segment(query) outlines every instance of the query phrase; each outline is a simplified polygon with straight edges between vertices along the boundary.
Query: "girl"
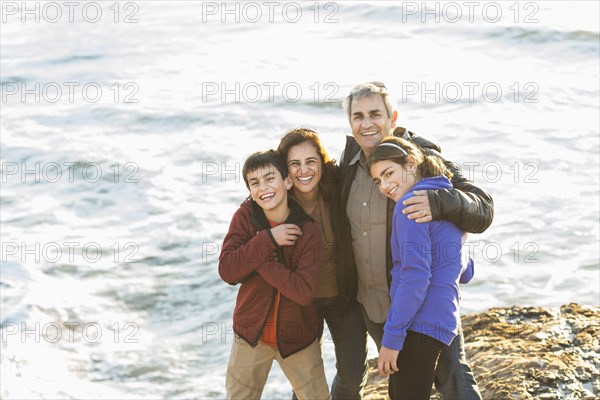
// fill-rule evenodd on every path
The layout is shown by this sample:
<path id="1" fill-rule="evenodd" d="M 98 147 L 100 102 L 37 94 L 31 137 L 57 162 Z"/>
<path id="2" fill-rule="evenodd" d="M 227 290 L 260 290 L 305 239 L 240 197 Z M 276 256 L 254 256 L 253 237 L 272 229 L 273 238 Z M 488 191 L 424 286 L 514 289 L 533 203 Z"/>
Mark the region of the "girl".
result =
<path id="1" fill-rule="evenodd" d="M 282 137 L 278 149 L 288 166 L 288 174 L 294 184 L 290 192 L 293 198 L 315 221 L 320 231 L 323 243 L 320 276 L 315 301 L 319 314 L 321 331 L 325 320 L 328 326 L 335 347 L 337 373 L 332 383 L 331 394 L 334 399 L 360 399 L 366 376 L 366 329 L 359 306 L 356 300 L 356 272 L 345 267 L 350 264 L 345 258 L 350 250 L 344 251 L 339 246 L 341 235 L 349 234 L 349 230 L 341 228 L 344 220 L 343 211 L 340 206 L 339 168 L 324 149 L 316 132 L 307 128 L 296 128 L 289 131 Z"/>
<path id="2" fill-rule="evenodd" d="M 378 369 L 381 375 L 391 375 L 389 381 L 389 394 L 392 399 L 429 399 L 437 360 L 443 347 L 449 345 L 457 334 L 460 317 L 458 305 L 459 295 L 459 282 L 466 283 L 473 275 L 473 261 L 464 256 L 462 248 L 464 233 L 449 221 L 434 221 L 418 224 L 410 220 L 402 213 L 404 200 L 411 197 L 413 190 L 451 189 L 451 173 L 439 158 L 425 155 L 412 143 L 398 137 L 388 137 L 372 152 L 367 161 L 367 168 L 383 194 L 397 202 L 393 215 L 391 242 L 393 265 L 390 290 L 391 306 L 384 328 L 384 333 L 378 361 Z"/>

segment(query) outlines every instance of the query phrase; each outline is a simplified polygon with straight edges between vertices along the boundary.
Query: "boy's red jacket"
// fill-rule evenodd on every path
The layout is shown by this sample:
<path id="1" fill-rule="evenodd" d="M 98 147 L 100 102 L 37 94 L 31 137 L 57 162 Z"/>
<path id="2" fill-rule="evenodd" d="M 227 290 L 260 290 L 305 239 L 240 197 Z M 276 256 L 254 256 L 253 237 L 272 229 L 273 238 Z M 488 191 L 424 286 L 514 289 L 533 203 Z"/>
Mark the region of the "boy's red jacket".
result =
<path id="1" fill-rule="evenodd" d="M 281 297 L 277 318 L 277 343 L 280 354 L 285 358 L 305 348 L 313 342 L 320 334 L 316 308 L 312 301 L 317 289 L 320 268 L 321 238 L 317 226 L 298 204 L 288 198 L 290 214 L 285 223 L 295 224 L 301 227 L 302 234 L 293 246 L 277 246 L 270 232 L 270 226 L 262 209 L 251 199 L 244 201 L 234 215 L 224 241 L 219 259 L 219 273 L 222 279 L 233 286 L 241 282 L 233 317 L 234 331 L 253 347 L 257 345 L 270 311 L 274 304 L 276 292 L 281 291 Z"/>

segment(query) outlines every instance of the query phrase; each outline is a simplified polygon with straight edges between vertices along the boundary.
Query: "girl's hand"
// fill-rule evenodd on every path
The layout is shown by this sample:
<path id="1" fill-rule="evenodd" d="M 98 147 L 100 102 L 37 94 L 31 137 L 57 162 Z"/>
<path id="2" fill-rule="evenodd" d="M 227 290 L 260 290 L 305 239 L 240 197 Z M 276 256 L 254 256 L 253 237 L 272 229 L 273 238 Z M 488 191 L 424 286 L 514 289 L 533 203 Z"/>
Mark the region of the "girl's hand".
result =
<path id="1" fill-rule="evenodd" d="M 297 225 L 293 224 L 281 224 L 271 229 L 271 233 L 276 242 L 279 246 L 283 246 L 294 245 L 297 239 L 302 233 L 301 229 Z"/>
<path id="2" fill-rule="evenodd" d="M 378 371 L 380 375 L 385 377 L 398 371 L 397 365 L 397 361 L 399 350 L 393 350 L 386 347 L 382 346 L 379 353 L 378 364 Z"/>
<path id="3" fill-rule="evenodd" d="M 403 214 L 408 214 L 407 218 L 412 220 L 413 219 L 418 223 L 431 222 L 432 218 L 429 200 L 426 190 L 417 190 L 412 192 L 414 196 L 408 199 L 403 201 L 403 205 L 408 206 L 403 209 Z"/>

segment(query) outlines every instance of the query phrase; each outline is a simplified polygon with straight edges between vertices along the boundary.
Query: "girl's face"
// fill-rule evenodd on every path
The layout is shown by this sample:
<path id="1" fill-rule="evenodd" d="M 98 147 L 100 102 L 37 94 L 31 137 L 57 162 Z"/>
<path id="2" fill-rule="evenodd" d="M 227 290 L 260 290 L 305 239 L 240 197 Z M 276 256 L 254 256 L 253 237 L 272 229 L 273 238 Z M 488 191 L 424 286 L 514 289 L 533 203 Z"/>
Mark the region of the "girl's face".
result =
<path id="1" fill-rule="evenodd" d="M 406 164 L 402 165 L 390 160 L 384 160 L 372 164 L 370 171 L 373 178 L 378 186 L 381 193 L 390 198 L 396 202 L 414 186 L 417 181 L 415 173 L 414 164 L 410 162 Z"/>
<path id="2" fill-rule="evenodd" d="M 287 163 L 289 176 L 292 180 L 295 189 L 300 192 L 307 193 L 317 189 L 323 172 L 323 167 L 321 159 L 314 145 L 310 141 L 306 141 L 297 145 L 291 147 L 288 152 Z"/>

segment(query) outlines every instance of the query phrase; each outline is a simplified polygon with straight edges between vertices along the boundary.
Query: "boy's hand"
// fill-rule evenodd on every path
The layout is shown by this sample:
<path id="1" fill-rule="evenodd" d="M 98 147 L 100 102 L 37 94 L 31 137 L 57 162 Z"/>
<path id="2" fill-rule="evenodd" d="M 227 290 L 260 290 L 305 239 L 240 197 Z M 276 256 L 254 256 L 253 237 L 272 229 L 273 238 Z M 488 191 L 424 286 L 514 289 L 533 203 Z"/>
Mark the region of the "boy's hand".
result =
<path id="1" fill-rule="evenodd" d="M 399 351 L 390 349 L 384 346 L 382 346 L 379 353 L 378 364 L 378 371 L 381 376 L 387 376 L 394 373 L 398 371 L 397 362 Z"/>
<path id="2" fill-rule="evenodd" d="M 298 226 L 294 224 L 282 224 L 271 229 L 271 233 L 277 244 L 280 246 L 294 245 L 297 239 L 303 233 Z"/>

